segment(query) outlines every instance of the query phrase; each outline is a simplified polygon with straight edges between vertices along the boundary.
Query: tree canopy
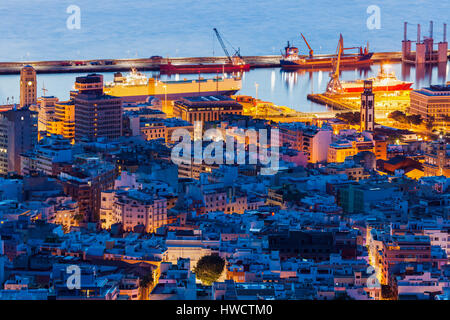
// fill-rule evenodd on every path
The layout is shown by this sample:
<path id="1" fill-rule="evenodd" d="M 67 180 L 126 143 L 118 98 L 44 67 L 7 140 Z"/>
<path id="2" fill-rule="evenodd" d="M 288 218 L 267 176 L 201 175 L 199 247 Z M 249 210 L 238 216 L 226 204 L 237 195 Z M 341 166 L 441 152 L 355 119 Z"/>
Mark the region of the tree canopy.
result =
<path id="1" fill-rule="evenodd" d="M 351 125 L 359 125 L 360 123 L 360 119 L 361 117 L 360 112 L 346 112 L 342 113 L 337 113 L 335 117 Z"/>
<path id="2" fill-rule="evenodd" d="M 220 256 L 216 255 L 208 255 L 202 257 L 198 262 L 194 269 L 197 278 L 201 280 L 203 284 L 210 285 L 214 282 L 218 280 L 223 271 L 225 265 L 225 261 Z"/>
<path id="3" fill-rule="evenodd" d="M 407 115 L 401 111 L 396 110 L 392 112 L 388 115 L 388 119 L 389 118 L 400 123 L 414 125 L 419 125 L 422 123 L 422 119 L 420 115 Z"/>

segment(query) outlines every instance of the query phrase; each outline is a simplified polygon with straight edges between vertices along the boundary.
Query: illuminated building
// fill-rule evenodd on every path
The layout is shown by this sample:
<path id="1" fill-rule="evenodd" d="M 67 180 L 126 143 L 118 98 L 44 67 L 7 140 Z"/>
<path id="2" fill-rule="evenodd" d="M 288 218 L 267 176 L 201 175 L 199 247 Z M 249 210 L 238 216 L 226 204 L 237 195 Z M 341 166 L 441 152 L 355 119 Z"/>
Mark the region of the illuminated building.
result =
<path id="1" fill-rule="evenodd" d="M 160 198 L 146 193 L 142 191 L 131 189 L 133 190 L 110 192 L 102 192 L 101 196 L 100 219 L 102 228 L 109 229 L 113 223 L 122 223 L 124 231 L 133 231 L 136 226 L 143 226 L 146 232 L 155 232 L 157 228 L 167 224 L 167 200 L 164 198 Z"/>
<path id="2" fill-rule="evenodd" d="M 75 106 L 73 101 L 67 101 L 63 102 L 56 102 L 54 109 L 54 116 L 53 121 L 50 122 L 48 126 L 48 133 L 62 136 L 67 139 L 73 140 L 75 137 Z"/>
<path id="3" fill-rule="evenodd" d="M 424 169 L 424 176 L 441 176 L 450 177 L 450 145 L 443 142 L 439 142 L 431 147 L 430 151 L 426 153 L 425 157 L 425 161 L 423 165 Z"/>
<path id="4" fill-rule="evenodd" d="M 30 65 L 26 65 L 21 69 L 20 74 L 20 107 L 22 108 L 28 106 L 37 104 L 37 91 L 36 72 L 34 68 Z"/>
<path id="5" fill-rule="evenodd" d="M 32 149 L 37 142 L 37 138 L 38 134 L 37 129 L 38 114 L 25 107 L 21 109 L 5 111 L 0 113 L 0 174 L 6 174 L 9 172 L 21 173 L 21 159 L 20 155 L 30 149 Z"/>
<path id="6" fill-rule="evenodd" d="M 186 97 L 179 100 L 175 101 L 173 111 L 174 116 L 193 123 L 196 121 L 204 122 L 211 121 L 217 121 L 221 120 L 223 115 L 229 114 L 242 115 L 243 107 L 241 104 L 226 96 L 218 95 L 214 96 Z"/>
<path id="7" fill-rule="evenodd" d="M 118 97 L 114 97 L 103 93 L 103 76 L 98 74 L 91 74 L 87 76 L 76 78 L 75 86 L 76 92 L 72 94 L 75 110 L 75 139 L 78 140 L 84 139 L 89 140 L 94 140 L 100 137 L 104 137 L 111 139 L 120 137 L 122 133 L 122 99 Z"/>
<path id="8" fill-rule="evenodd" d="M 314 163 L 327 161 L 327 155 L 329 146 L 331 142 L 332 134 L 331 127 L 324 126 L 320 128 L 315 126 L 309 126 L 300 122 L 295 122 L 291 123 L 279 123 L 280 137 L 280 146 L 286 145 L 295 150 L 303 152 L 307 155 L 309 163 Z"/>
<path id="9" fill-rule="evenodd" d="M 48 126 L 49 128 L 50 124 L 54 119 L 55 108 L 55 104 L 58 102 L 58 98 L 57 98 L 53 96 L 44 96 L 39 99 L 39 104 L 38 127 L 38 132 L 43 132 L 48 131 Z"/>
<path id="10" fill-rule="evenodd" d="M 98 158 L 90 158 L 83 164 L 74 166 L 71 172 L 61 172 L 58 178 L 62 181 L 66 195 L 70 196 L 79 203 L 79 210 L 85 221 L 98 221 L 101 201 L 100 195 L 102 191 L 112 189 L 114 185 L 116 174 L 115 166 L 109 163 L 100 161 Z"/>
<path id="11" fill-rule="evenodd" d="M 420 115 L 423 120 L 427 121 L 431 120 L 438 124 L 442 123 L 444 125 L 450 123 L 450 85 L 432 85 L 429 87 L 415 90 L 410 93 L 410 107 L 409 112 L 412 114 Z"/>

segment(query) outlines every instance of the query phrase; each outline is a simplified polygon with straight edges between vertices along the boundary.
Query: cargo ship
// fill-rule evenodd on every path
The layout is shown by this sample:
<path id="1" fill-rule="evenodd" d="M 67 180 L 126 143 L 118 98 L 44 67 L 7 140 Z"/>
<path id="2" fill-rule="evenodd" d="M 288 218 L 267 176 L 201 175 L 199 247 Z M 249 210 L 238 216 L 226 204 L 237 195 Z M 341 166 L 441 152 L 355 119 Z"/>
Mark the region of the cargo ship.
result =
<path id="1" fill-rule="evenodd" d="M 333 68 L 337 55 L 328 55 L 314 56 L 313 51 L 303 35 L 302 36 L 309 49 L 309 56 L 305 55 L 299 55 L 299 48 L 292 46 L 288 42 L 281 60 L 280 59 L 280 64 L 283 69 L 318 69 Z M 343 48 L 343 45 L 341 50 L 359 49 L 359 53 L 341 53 L 340 62 L 340 67 L 364 67 L 372 65 L 372 57 L 373 53 L 369 53 L 368 46 L 363 49 L 362 47 Z"/>
<path id="2" fill-rule="evenodd" d="M 163 81 L 153 78 L 147 78 L 145 75 L 133 68 L 130 73 L 124 76 L 119 72 L 114 74 L 114 81 L 105 83 L 104 88 L 104 93 L 113 96 L 123 97 L 126 102 L 141 102 L 146 101 L 148 97 L 157 97 L 161 99 L 174 100 L 183 97 L 210 95 L 230 95 L 234 94 L 241 89 L 242 81 L 240 77 L 217 77 L 210 79 L 199 78 L 194 80 Z"/>
<path id="3" fill-rule="evenodd" d="M 380 66 L 379 74 L 375 77 L 366 79 L 372 81 L 372 89 L 374 92 L 379 91 L 391 91 L 412 90 L 412 82 L 408 82 L 397 79 L 394 72 L 386 73 L 384 70 L 383 66 Z M 359 93 L 363 92 L 364 84 L 364 80 L 358 80 L 354 81 L 341 81 L 341 85 L 343 93 Z"/>

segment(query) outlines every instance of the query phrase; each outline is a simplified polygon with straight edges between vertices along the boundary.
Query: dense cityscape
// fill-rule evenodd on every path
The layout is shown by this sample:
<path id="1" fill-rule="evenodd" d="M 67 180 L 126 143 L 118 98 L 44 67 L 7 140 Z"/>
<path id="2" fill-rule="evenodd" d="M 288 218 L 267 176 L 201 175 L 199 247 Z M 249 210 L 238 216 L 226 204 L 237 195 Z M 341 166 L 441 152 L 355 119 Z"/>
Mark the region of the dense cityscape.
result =
<path id="1" fill-rule="evenodd" d="M 408 40 L 406 22 L 401 52 L 373 53 L 366 47 L 356 47 L 356 53 L 348 53 L 341 34 L 335 54 L 317 56 L 302 33 L 308 53 L 288 43 L 281 56 L 247 58 L 230 50 L 217 28 L 213 31 L 225 55 L 219 59 L 178 61 L 159 56 L 128 62 L 110 59 L 23 63 L 0 63 L 1 74 L 20 73 L 20 99 L 0 105 L 0 300 L 449 300 L 450 294 L 450 82 L 448 78 L 448 48 L 445 23 L 442 39 L 434 43 L 432 21 L 429 37 L 422 36 L 417 26 L 417 41 Z M 278 68 L 289 74 L 314 68 L 330 72 L 326 92 L 308 94 L 308 99 L 327 107 L 327 112 L 303 112 L 258 98 L 258 83 L 253 96 L 240 94 L 243 76 L 257 68 Z M 438 68 L 442 81 L 415 89 L 412 82 L 400 80 L 387 67 L 394 62 L 420 69 L 431 64 Z M 84 73 L 74 76 L 69 100 L 45 94 L 50 88 L 38 88 L 39 73 L 70 72 Z M 370 66 L 379 71 L 377 76 L 351 81 L 340 81 L 340 68 L 362 69 Z M 195 74 L 193 79 L 164 80 L 147 77 L 142 71 L 157 68 L 161 74 Z M 106 72 L 114 72 L 114 81 L 105 81 Z"/>

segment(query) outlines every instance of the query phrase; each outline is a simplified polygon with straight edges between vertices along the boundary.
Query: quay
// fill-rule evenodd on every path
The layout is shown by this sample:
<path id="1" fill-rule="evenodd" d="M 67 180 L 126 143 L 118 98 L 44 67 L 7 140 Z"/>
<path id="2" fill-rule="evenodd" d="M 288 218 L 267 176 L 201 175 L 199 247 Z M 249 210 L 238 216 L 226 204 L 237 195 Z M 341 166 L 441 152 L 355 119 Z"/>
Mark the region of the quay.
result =
<path id="1" fill-rule="evenodd" d="M 328 107 L 337 110 L 341 110 L 356 111 L 359 110 L 352 105 L 353 104 L 346 103 L 343 99 L 339 99 L 337 95 L 319 94 L 307 94 L 307 99 L 311 101 Z"/>
<path id="2" fill-rule="evenodd" d="M 378 91 L 374 92 L 375 98 L 376 114 L 377 118 L 385 118 L 390 113 L 396 110 L 404 112 L 407 112 L 410 102 L 410 90 L 400 90 L 395 92 L 383 91 Z M 334 110 L 359 111 L 360 109 L 360 94 L 354 93 L 346 93 L 338 94 L 323 93 L 319 94 L 308 94 L 307 99 L 314 102 L 328 107 Z"/>
<path id="3" fill-rule="evenodd" d="M 82 60 L 66 60 L 44 61 L 3 62 L 0 62 L 0 74 L 19 74 L 21 68 L 25 65 L 31 65 L 35 68 L 37 73 L 75 73 L 98 72 L 109 72 L 128 71 L 134 67 L 141 71 L 158 71 L 161 64 L 169 62 L 176 64 L 225 63 L 228 57 L 223 56 L 219 57 L 198 57 L 148 58 L 126 59 L 104 59 Z M 261 56 L 244 56 L 243 60 L 250 65 L 251 68 L 267 68 L 280 67 L 281 55 L 265 55 Z M 372 59 L 374 63 L 395 62 L 402 62 L 402 52 L 379 52 L 373 54 Z M 327 54 L 315 55 L 318 57 L 328 57 L 333 55 Z"/>

